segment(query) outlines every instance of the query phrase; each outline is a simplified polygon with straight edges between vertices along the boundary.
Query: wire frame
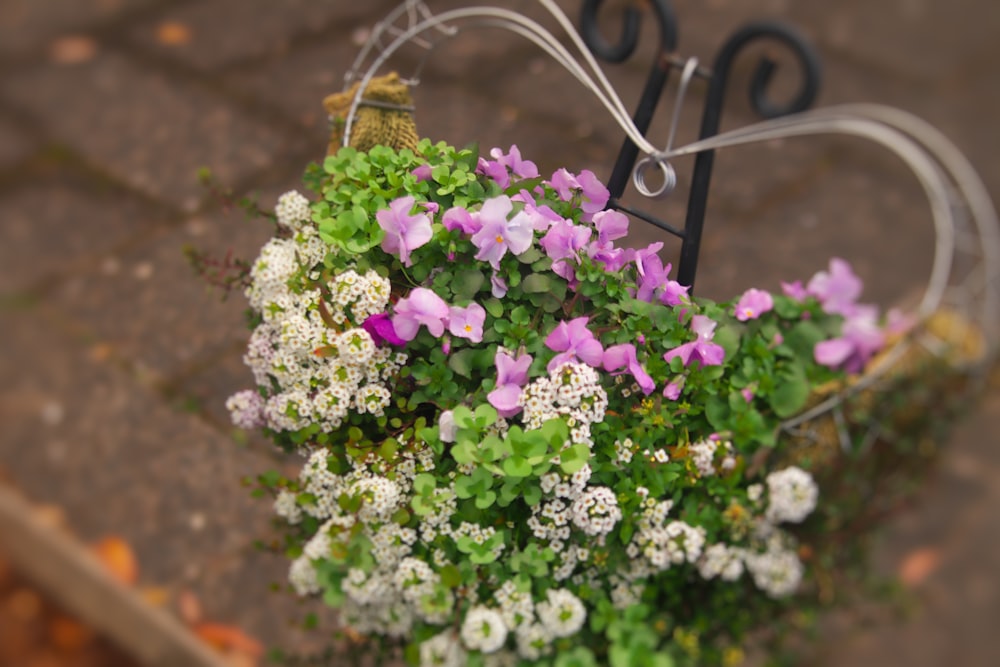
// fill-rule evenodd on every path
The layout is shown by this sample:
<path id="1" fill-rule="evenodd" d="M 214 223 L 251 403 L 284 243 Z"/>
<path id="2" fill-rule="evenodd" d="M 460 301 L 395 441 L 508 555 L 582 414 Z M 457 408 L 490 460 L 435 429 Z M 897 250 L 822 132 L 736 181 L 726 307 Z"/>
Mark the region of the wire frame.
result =
<path id="1" fill-rule="evenodd" d="M 782 435 L 807 446 L 851 452 L 868 451 L 876 441 L 893 438 L 893 421 L 899 414 L 887 399 L 903 385 L 916 382 L 929 387 L 943 387 L 953 395 L 975 390 L 994 361 L 1000 336 L 1000 229 L 995 208 L 981 179 L 955 145 L 929 124 L 899 109 L 869 104 L 844 105 L 786 115 L 699 140 L 683 146 L 658 149 L 645 138 L 572 24 L 551 0 L 538 0 L 564 31 L 572 50 L 532 19 L 503 8 L 481 6 L 453 9 L 434 15 L 421 0 L 406 0 L 375 27 L 346 77 L 346 84 L 361 81 L 345 125 L 344 144 L 349 142 L 351 125 L 367 83 L 394 52 L 409 42 L 429 51 L 467 27 L 501 27 L 527 38 L 562 66 L 598 99 L 644 157 L 632 169 L 632 179 L 642 186 L 643 171 L 656 164 L 665 174 L 673 158 L 688 155 L 710 156 L 717 149 L 797 136 L 844 135 L 866 138 L 894 153 L 913 171 L 927 196 L 935 229 L 935 253 L 924 294 L 913 315 L 914 325 L 869 365 L 862 375 L 843 386 L 821 388 L 803 413 L 782 423 Z M 410 77 L 410 83 L 417 83 L 425 58 Z M 687 60 L 685 71 L 694 71 L 697 63 Z M 667 229 L 671 233 L 683 236 L 683 231 Z"/>

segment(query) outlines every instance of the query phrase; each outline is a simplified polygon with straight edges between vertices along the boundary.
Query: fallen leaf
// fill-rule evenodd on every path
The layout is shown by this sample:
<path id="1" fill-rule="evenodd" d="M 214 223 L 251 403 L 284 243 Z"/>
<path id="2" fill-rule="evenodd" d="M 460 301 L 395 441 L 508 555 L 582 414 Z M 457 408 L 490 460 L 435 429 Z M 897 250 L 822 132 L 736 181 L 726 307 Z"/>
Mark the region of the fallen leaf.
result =
<path id="1" fill-rule="evenodd" d="M 72 652 L 78 652 L 92 642 L 95 636 L 92 630 L 78 621 L 62 614 L 57 614 L 48 620 L 48 636 L 53 646 L 61 651 Z"/>
<path id="2" fill-rule="evenodd" d="M 238 627 L 217 623 L 204 622 L 195 625 L 192 629 L 196 635 L 209 645 L 221 651 L 232 651 L 244 654 L 254 658 L 260 658 L 264 652 L 264 646 L 258 641 L 248 635 Z"/>
<path id="3" fill-rule="evenodd" d="M 54 63 L 64 65 L 82 64 L 93 59 L 97 53 L 98 46 L 95 40 L 89 37 L 81 35 L 70 35 L 56 39 L 50 44 L 49 51 L 50 60 Z"/>
<path id="4" fill-rule="evenodd" d="M 903 584 L 911 588 L 915 588 L 924 582 L 941 564 L 941 554 L 939 550 L 931 547 L 924 547 L 912 551 L 903 558 L 899 568 L 899 577 Z"/>
<path id="5" fill-rule="evenodd" d="M 156 38 L 159 43 L 170 46 L 176 46 L 190 43 L 192 36 L 191 30 L 185 24 L 174 21 L 167 21 L 162 23 L 157 27 L 156 34 Z"/>
<path id="6" fill-rule="evenodd" d="M 192 626 L 198 623 L 202 620 L 202 611 L 200 602 L 196 595 L 190 591 L 185 590 L 180 593 L 177 599 L 178 612 L 182 621 L 188 625 Z"/>
<path id="7" fill-rule="evenodd" d="M 129 544 L 119 537 L 112 536 L 103 539 L 91 547 L 92 551 L 111 574 L 121 582 L 127 585 L 134 585 L 138 579 L 138 563 L 133 551 Z"/>
<path id="8" fill-rule="evenodd" d="M 113 346 L 108 343 L 96 343 L 89 348 L 87 352 L 90 359 L 95 362 L 103 362 L 107 361 L 112 357 L 114 350 Z"/>

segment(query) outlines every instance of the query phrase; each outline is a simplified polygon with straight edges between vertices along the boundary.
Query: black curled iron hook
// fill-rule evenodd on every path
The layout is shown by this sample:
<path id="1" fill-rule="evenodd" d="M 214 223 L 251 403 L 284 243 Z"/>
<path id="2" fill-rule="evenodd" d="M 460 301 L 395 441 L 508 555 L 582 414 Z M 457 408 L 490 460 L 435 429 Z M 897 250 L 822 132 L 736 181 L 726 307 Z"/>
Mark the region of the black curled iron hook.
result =
<path id="1" fill-rule="evenodd" d="M 767 58 L 761 59 L 751 79 L 749 92 L 751 104 L 756 112 L 766 119 L 806 110 L 812 105 L 818 93 L 821 78 L 819 58 L 809 44 L 796 32 L 780 23 L 768 22 L 756 22 L 744 26 L 728 39 L 716 56 L 705 104 L 699 138 L 704 139 L 718 134 L 728 76 L 734 61 L 745 47 L 753 43 L 767 40 L 779 42 L 792 51 L 800 69 L 800 86 L 794 98 L 784 105 L 775 104 L 768 99 L 768 88 L 776 68 L 775 63 Z M 715 151 L 705 151 L 697 155 L 693 170 L 677 278 L 681 284 L 693 286 L 697 265 Z"/>
<path id="2" fill-rule="evenodd" d="M 582 8 L 581 27 L 581 34 L 585 43 L 594 55 L 610 63 L 619 63 L 629 59 L 637 46 L 639 38 L 641 11 L 633 6 L 626 7 L 623 12 L 621 35 L 617 44 L 611 45 L 605 39 L 598 26 L 598 13 L 604 0 L 585 0 Z M 665 0 L 653 0 L 651 4 L 658 23 L 660 38 L 660 53 L 670 53 L 676 48 L 677 36 L 676 19 L 672 9 Z"/>

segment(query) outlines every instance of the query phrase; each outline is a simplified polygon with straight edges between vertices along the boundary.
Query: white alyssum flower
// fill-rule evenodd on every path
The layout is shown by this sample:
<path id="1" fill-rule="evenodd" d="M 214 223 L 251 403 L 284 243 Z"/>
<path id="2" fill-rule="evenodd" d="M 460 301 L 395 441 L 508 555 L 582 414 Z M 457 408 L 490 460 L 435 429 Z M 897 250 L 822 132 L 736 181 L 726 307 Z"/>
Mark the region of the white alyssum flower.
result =
<path id="1" fill-rule="evenodd" d="M 504 644 L 507 638 L 508 630 L 500 613 L 484 606 L 477 606 L 470 609 L 466 615 L 461 628 L 461 638 L 467 649 L 480 651 L 487 654 L 498 651 Z"/>
<path id="2" fill-rule="evenodd" d="M 743 560 L 745 553 L 743 549 L 726 545 L 721 543 L 717 543 L 705 548 L 698 562 L 698 569 L 701 576 L 706 579 L 718 577 L 725 581 L 736 581 L 743 574 L 744 568 Z"/>
<path id="3" fill-rule="evenodd" d="M 809 473 L 795 466 L 791 466 L 782 470 L 770 473 L 765 479 L 768 489 L 768 506 L 766 512 L 767 519 L 773 523 L 787 522 L 798 523 L 804 520 L 816 507 L 818 496 L 818 487 Z"/>
<path id="4" fill-rule="evenodd" d="M 568 589 L 549 589 L 545 601 L 541 602 L 536 605 L 538 617 L 543 626 L 550 632 L 553 637 L 569 637 L 577 633 L 583 625 L 587 617 L 586 609 L 581 600 Z"/>
<path id="5" fill-rule="evenodd" d="M 460 644 L 451 631 L 445 631 L 421 643 L 419 648 L 420 662 L 420 667 L 465 667 L 466 661 L 466 656 Z"/>
<path id="6" fill-rule="evenodd" d="M 744 557 L 744 562 L 753 579 L 755 585 L 769 596 L 776 599 L 787 597 L 795 592 L 801 581 L 804 571 L 803 565 L 795 552 L 787 549 L 771 548 L 765 553 L 747 553 Z"/>
<path id="7" fill-rule="evenodd" d="M 309 222 L 311 218 L 310 202 L 307 198 L 297 191 L 292 190 L 279 196 L 275 209 L 275 214 L 279 225 L 288 229 L 297 230 L 305 223 Z"/>
<path id="8" fill-rule="evenodd" d="M 573 524 L 589 536 L 606 536 L 623 517 L 614 493 L 610 488 L 601 486 L 587 489 L 574 501 L 571 507 L 571 513 Z"/>
<path id="9" fill-rule="evenodd" d="M 229 397 L 224 405 L 230 413 L 233 424 L 239 428 L 248 430 L 258 428 L 265 425 L 264 408 L 264 400 L 256 390 L 243 390 Z"/>

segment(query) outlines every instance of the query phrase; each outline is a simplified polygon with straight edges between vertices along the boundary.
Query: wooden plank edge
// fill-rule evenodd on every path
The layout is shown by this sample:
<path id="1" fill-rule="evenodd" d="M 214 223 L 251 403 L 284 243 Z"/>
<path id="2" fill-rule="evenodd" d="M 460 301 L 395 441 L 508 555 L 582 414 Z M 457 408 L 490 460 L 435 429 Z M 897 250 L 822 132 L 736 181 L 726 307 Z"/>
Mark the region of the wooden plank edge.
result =
<path id="1" fill-rule="evenodd" d="M 32 505 L 0 483 L 0 549 L 15 569 L 25 575 L 72 613 L 104 635 L 146 667 L 225 667 L 224 661 L 190 632 L 179 620 L 162 610 L 150 606 L 135 592 L 113 579 L 100 563 L 76 541 L 59 530 L 35 520 Z"/>

